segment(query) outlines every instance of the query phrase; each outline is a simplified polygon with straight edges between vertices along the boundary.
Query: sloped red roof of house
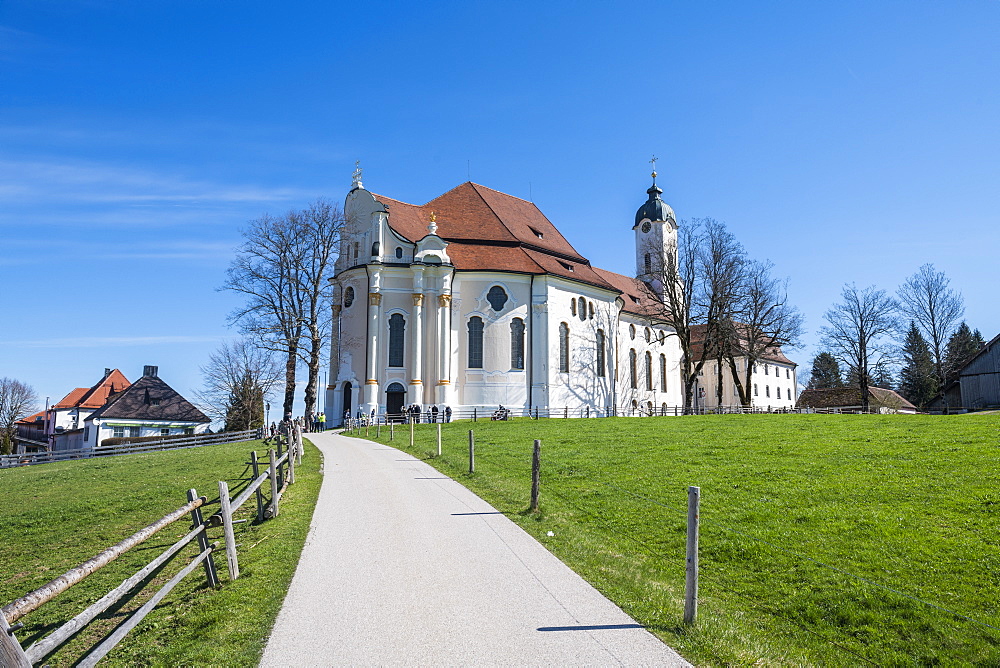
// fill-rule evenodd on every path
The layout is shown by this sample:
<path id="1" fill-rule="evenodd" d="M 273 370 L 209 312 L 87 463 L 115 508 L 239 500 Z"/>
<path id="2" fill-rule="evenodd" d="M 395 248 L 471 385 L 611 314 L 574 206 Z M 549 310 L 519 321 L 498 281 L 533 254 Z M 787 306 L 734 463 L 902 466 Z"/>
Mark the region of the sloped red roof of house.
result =
<path id="1" fill-rule="evenodd" d="M 624 302 L 623 311 L 645 317 L 655 317 L 662 314 L 663 306 L 653 298 L 648 287 L 639 279 L 602 269 L 596 268 L 594 270 L 600 277 L 619 291 Z"/>
<path id="2" fill-rule="evenodd" d="M 510 271 L 534 274 L 552 274 L 613 290 L 617 290 L 582 257 L 533 203 L 471 182 L 466 182 L 423 205 L 414 205 L 373 193 L 376 199 L 388 208 L 390 228 L 413 243 L 427 236 L 431 213 L 436 217 L 437 235 L 449 242 L 447 252 L 456 269 L 468 271 Z"/>
<path id="3" fill-rule="evenodd" d="M 797 406 L 817 408 L 847 408 L 861 406 L 861 392 L 859 387 L 835 388 L 807 389 L 802 392 L 797 401 Z M 895 409 L 917 410 L 915 406 L 893 390 L 875 387 L 869 387 L 869 404 L 875 406 L 883 406 Z"/>
<path id="4" fill-rule="evenodd" d="M 44 420 L 45 414 L 45 410 L 38 412 L 34 414 L 18 420 L 16 424 L 29 425 L 35 424 L 37 421 Z"/>
<path id="5" fill-rule="evenodd" d="M 696 359 L 700 359 L 702 353 L 707 325 L 695 325 L 691 327 L 692 343 L 691 341 L 692 354 Z M 765 350 L 759 359 L 794 366 L 799 366 L 785 356 L 780 347 L 776 348 L 771 347 Z"/>
<path id="6" fill-rule="evenodd" d="M 100 381 L 90 388 L 76 388 L 68 394 L 61 400 L 52 406 L 53 409 L 78 408 L 98 409 L 106 403 L 109 396 L 122 391 L 130 385 L 129 381 L 118 369 L 114 369 Z"/>

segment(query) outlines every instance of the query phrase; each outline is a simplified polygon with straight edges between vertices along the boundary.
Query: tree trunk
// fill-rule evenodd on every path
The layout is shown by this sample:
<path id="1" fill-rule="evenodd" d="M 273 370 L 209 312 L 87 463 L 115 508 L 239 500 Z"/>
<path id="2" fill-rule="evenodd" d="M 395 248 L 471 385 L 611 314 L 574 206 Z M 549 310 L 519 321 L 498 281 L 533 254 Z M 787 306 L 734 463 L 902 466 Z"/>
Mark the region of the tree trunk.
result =
<path id="1" fill-rule="evenodd" d="M 297 344 L 293 341 L 288 349 L 285 367 L 285 383 L 282 418 L 292 413 L 294 401 L 296 376 L 298 358 L 297 349 Z"/>

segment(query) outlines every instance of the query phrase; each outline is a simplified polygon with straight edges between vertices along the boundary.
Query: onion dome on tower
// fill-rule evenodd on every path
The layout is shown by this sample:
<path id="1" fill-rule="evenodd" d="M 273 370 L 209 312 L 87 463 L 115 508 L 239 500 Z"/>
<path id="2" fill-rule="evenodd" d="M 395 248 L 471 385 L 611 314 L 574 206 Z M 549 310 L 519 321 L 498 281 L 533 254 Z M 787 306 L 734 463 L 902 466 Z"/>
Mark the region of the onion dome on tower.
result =
<path id="1" fill-rule="evenodd" d="M 660 197 L 663 191 L 656 184 L 655 179 L 658 173 L 654 170 L 651 175 L 653 179 L 652 185 L 647 191 L 649 196 L 647 201 L 638 209 L 635 219 L 635 225 L 637 226 L 644 220 L 648 220 L 653 222 L 662 221 L 675 222 L 674 212 L 671 207 L 663 201 Z"/>

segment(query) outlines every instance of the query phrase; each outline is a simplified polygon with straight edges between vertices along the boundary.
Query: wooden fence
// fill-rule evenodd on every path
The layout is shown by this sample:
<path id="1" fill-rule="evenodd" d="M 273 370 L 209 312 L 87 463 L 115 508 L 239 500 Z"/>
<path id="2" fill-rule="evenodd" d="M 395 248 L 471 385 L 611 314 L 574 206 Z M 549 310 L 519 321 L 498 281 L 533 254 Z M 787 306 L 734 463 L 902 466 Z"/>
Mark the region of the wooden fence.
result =
<path id="1" fill-rule="evenodd" d="M 147 441 L 110 446 L 101 446 L 94 448 L 48 451 L 6 455 L 0 455 L 0 469 L 60 461 L 173 449 L 200 447 L 214 444 L 229 443 L 252 439 L 260 435 L 260 430 L 248 430 L 239 432 L 223 432 L 215 434 L 206 434 L 179 439 L 175 438 L 158 441 Z"/>
<path id="2" fill-rule="evenodd" d="M 302 453 L 301 429 L 296 426 L 287 440 L 287 448 L 283 453 L 280 438 L 276 448 L 268 451 L 266 470 L 259 472 L 262 464 L 256 452 L 251 453 L 252 480 L 235 499 L 229 497 L 228 483 L 219 481 L 220 509 L 206 520 L 202 512 L 208 502 L 193 489 L 187 491 L 187 503 L 115 545 L 104 550 L 87 561 L 0 609 L 0 668 L 28 668 L 41 663 L 71 637 L 120 600 L 134 597 L 141 589 L 136 587 L 151 574 L 169 561 L 191 542 L 197 541 L 197 555 L 112 633 L 94 647 L 75 666 L 91 668 L 112 649 L 185 577 L 202 564 L 209 587 L 216 588 L 220 585 L 212 555 L 218 548 L 218 543 L 209 543 L 206 532 L 209 527 L 223 526 L 225 552 L 231 581 L 240 577 L 233 516 L 253 495 L 257 499 L 257 521 L 278 516 L 280 498 L 289 484 L 295 483 L 295 465 L 301 463 Z M 192 522 L 191 531 L 134 574 L 86 609 L 24 650 L 14 634 L 24 625 L 17 621 L 128 551 L 144 542 L 166 527 L 189 515 Z M 270 498 L 265 502 L 262 487 L 269 481 Z"/>

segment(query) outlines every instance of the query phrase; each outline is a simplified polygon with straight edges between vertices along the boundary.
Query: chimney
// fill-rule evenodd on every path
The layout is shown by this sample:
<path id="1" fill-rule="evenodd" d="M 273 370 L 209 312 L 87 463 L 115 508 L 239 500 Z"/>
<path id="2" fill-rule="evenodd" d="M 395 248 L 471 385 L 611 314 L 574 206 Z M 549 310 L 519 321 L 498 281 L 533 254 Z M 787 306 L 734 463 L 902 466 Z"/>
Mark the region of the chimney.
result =
<path id="1" fill-rule="evenodd" d="M 158 366 L 144 365 L 143 377 L 157 377 L 158 371 Z"/>

